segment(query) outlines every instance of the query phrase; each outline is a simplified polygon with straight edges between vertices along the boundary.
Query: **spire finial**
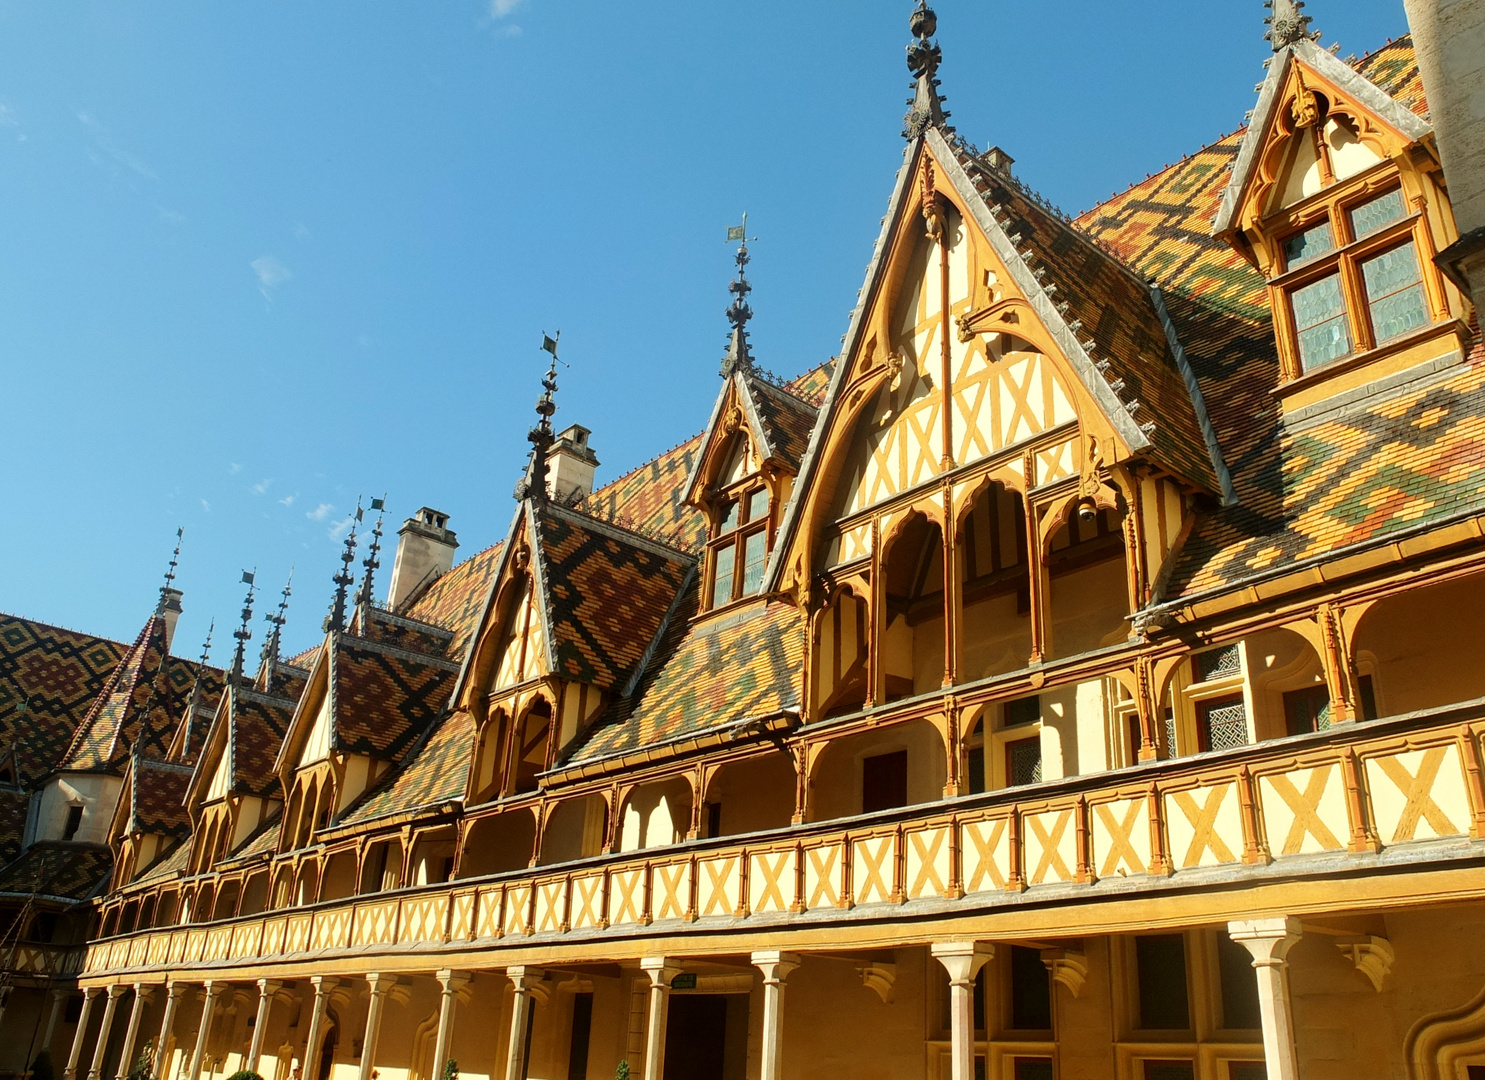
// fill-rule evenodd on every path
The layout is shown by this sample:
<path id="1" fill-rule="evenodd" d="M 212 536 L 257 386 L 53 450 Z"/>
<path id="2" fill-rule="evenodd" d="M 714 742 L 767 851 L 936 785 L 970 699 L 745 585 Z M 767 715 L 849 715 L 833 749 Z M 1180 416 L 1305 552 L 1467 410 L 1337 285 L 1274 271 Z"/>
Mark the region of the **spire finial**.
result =
<path id="1" fill-rule="evenodd" d="M 214 630 L 214 617 L 209 624 L 208 632 L 205 638 L 189 700 L 186 723 L 189 724 L 194 716 L 194 712 L 199 701 L 202 675 L 208 663 Z"/>
<path id="2" fill-rule="evenodd" d="M 175 592 L 173 585 L 179 560 L 184 530 L 183 526 L 177 528 L 177 541 L 164 578 L 164 582 L 160 589 L 160 599 L 157 609 L 157 614 L 164 614 L 171 601 L 171 593 Z"/>
<path id="3" fill-rule="evenodd" d="M 914 95 L 908 102 L 910 108 L 905 118 L 903 137 L 910 140 L 922 135 L 929 127 L 937 127 L 947 135 L 954 129 L 946 122 L 950 114 L 943 109 L 943 99 L 938 91 L 939 82 L 935 75 L 942 60 L 942 52 L 937 42 L 931 40 L 937 29 L 936 15 L 924 0 L 920 1 L 910 17 L 910 29 L 916 40 L 907 47 L 907 64 L 914 77 Z"/>
<path id="4" fill-rule="evenodd" d="M 727 242 L 740 242 L 735 257 L 737 275 L 728 286 L 734 298 L 725 313 L 732 327 L 728 347 L 719 373 L 726 379 L 739 370 L 749 374 L 755 369 L 745 326 L 753 315 L 747 298 L 753 288 L 746 278 L 746 267 L 750 261 L 747 232 L 747 212 L 743 213 L 741 226 L 728 226 Z"/>
<path id="5" fill-rule="evenodd" d="M 265 667 L 277 664 L 279 658 L 282 627 L 286 624 L 286 614 L 291 594 L 292 577 L 294 571 L 292 566 L 281 594 L 281 599 L 276 612 L 266 613 L 264 619 L 272 626 L 259 659 Z"/>
<path id="6" fill-rule="evenodd" d="M 250 621 L 252 616 L 255 584 L 255 571 L 243 571 L 241 582 L 247 584 L 248 588 L 241 614 L 241 623 L 238 629 L 233 632 L 236 644 L 231 672 L 232 677 L 239 680 L 243 679 L 246 642 L 251 639 Z"/>
<path id="7" fill-rule="evenodd" d="M 1308 30 L 1312 19 L 1303 13 L 1304 0 L 1265 0 L 1265 7 L 1272 9 L 1272 14 L 1264 19 L 1269 28 L 1265 35 L 1276 53 L 1303 40 L 1317 41 L 1321 36 L 1320 32 Z"/>
<path id="8" fill-rule="evenodd" d="M 365 606 L 369 607 L 373 602 L 373 579 L 375 570 L 381 567 L 378 558 L 382 534 L 385 497 L 371 499 L 370 509 L 377 512 L 378 516 L 373 531 L 367 557 L 363 562 L 364 572 L 361 586 L 358 592 L 355 603 L 358 607 Z"/>
<path id="9" fill-rule="evenodd" d="M 557 409 L 554 398 L 557 387 L 558 343 L 561 335 L 559 330 L 555 336 L 543 335 L 542 349 L 551 355 L 550 367 L 542 379 L 543 393 L 538 399 L 535 410 L 539 418 L 537 425 L 527 433 L 533 448 L 527 475 L 516 490 L 517 498 L 545 502 L 547 498 L 548 453 L 555 440 L 551 419 Z"/>
<path id="10" fill-rule="evenodd" d="M 341 557 L 342 568 L 331 578 L 336 587 L 331 610 L 324 624 L 325 632 L 340 632 L 346 629 L 346 612 L 348 589 L 355 579 L 349 568 L 353 563 L 357 539 L 356 528 L 363 518 L 363 512 L 359 498 L 351 527 L 346 539 Z"/>

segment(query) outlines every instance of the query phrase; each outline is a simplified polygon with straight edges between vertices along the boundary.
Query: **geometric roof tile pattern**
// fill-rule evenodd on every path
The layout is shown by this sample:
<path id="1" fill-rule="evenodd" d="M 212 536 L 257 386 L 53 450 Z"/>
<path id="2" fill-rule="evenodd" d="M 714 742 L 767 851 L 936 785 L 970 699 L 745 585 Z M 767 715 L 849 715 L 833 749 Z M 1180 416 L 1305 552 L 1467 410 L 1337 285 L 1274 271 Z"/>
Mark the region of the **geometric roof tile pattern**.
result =
<path id="1" fill-rule="evenodd" d="M 789 467 L 797 472 L 806 450 L 818 413 L 817 408 L 792 394 L 754 375 L 744 379 L 759 418 L 763 425 L 769 446 Z"/>
<path id="2" fill-rule="evenodd" d="M 18 856 L 21 850 L 30 801 L 30 793 L 24 787 L 5 785 L 0 787 L 0 865 L 4 865 Z"/>
<path id="3" fill-rule="evenodd" d="M 455 635 L 453 631 L 440 626 L 362 604 L 358 608 L 354 632 L 359 636 L 395 647 L 438 657 L 447 657 L 449 647 Z"/>
<path id="4" fill-rule="evenodd" d="M 446 655 L 456 659 L 462 658 L 477 627 L 483 599 L 491 578 L 498 568 L 502 543 L 497 543 L 461 563 L 434 581 L 422 595 L 402 613 L 412 619 L 448 629 L 454 635 L 447 647 Z"/>
<path id="5" fill-rule="evenodd" d="M 127 832 L 172 836 L 182 838 L 190 835 L 191 823 L 185 804 L 185 796 L 193 771 L 189 766 L 133 755 L 130 762 L 130 811 Z"/>
<path id="6" fill-rule="evenodd" d="M 344 818 L 342 825 L 350 825 L 450 802 L 462 801 L 466 788 L 473 737 L 473 719 L 467 712 L 445 716 L 409 761 L 367 794 Z"/>
<path id="7" fill-rule="evenodd" d="M 277 798 L 280 794 L 279 778 L 274 765 L 295 709 L 296 699 L 267 695 L 246 688 L 235 687 L 228 693 L 229 749 L 232 772 L 229 785 L 232 793 L 264 798 Z"/>
<path id="8" fill-rule="evenodd" d="M 167 655 L 164 619 L 157 615 L 150 618 L 76 732 L 62 765 L 67 771 L 120 772 L 136 742 L 144 752 L 166 757 L 174 719 L 181 712 L 171 709 L 171 687 L 163 672 Z"/>
<path id="9" fill-rule="evenodd" d="M 98 893 L 106 883 L 112 867 L 112 853 L 108 846 L 57 841 L 43 841 L 32 845 L 18 858 L 0 868 L 0 895 L 34 895 L 45 898 L 67 901 L 84 900 Z"/>
<path id="10" fill-rule="evenodd" d="M 334 709 L 333 745 L 339 751 L 392 759 L 402 756 L 446 707 L 458 669 L 453 662 L 413 653 L 342 633 L 333 634 L 330 663 Z"/>

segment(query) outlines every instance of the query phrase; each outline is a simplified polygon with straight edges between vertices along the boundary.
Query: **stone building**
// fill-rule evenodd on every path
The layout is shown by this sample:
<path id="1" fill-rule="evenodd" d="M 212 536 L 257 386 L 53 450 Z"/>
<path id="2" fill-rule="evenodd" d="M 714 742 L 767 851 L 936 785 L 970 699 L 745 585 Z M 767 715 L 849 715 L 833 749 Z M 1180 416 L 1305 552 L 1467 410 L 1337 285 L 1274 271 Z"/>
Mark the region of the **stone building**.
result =
<path id="1" fill-rule="evenodd" d="M 834 1075 L 1009 1080 L 1475 1080 L 1485 1068 L 1485 667 L 1485 357 L 1471 300 L 1435 257 L 1460 239 L 1410 38 L 1346 61 L 1326 50 L 1293 0 L 1274 0 L 1269 62 L 1250 123 L 1073 220 L 1016 177 L 1009 154 L 968 144 L 942 110 L 935 14 L 913 12 L 905 155 L 840 357 L 789 382 L 765 373 L 748 344 L 747 247 L 741 247 L 717 404 L 701 435 L 597 490 L 587 428 L 554 432 L 551 375 L 508 535 L 457 566 L 447 516 L 425 508 L 403 526 L 387 602 L 373 602 L 374 548 L 354 598 L 349 545 L 324 640 L 307 655 L 221 676 L 204 726 L 190 712 L 115 762 L 107 867 L 71 983 L 14 989 L 0 1025 L 0 1050 L 20 1069 L 43 1048 L 68 1078 L 126 1076 L 143 1054 L 164 1080 L 256 1070 L 269 1080 L 433 1080 L 449 1074 L 504 1080 L 806 1080 Z"/>

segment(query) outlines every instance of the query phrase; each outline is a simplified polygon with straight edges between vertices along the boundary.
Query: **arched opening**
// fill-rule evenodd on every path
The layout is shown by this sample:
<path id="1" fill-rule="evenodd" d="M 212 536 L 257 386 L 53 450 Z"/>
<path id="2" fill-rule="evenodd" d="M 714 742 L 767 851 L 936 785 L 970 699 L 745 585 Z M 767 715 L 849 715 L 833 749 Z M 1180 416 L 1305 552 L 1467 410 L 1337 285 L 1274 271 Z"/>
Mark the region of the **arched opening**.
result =
<path id="1" fill-rule="evenodd" d="M 673 778 L 639 786 L 625 798 L 619 821 L 619 850 L 625 852 L 675 844 L 685 838 L 690 828 L 692 797 L 691 786 L 684 778 Z"/>
<path id="2" fill-rule="evenodd" d="M 119 921 L 119 933 L 125 934 L 134 932 L 138 925 L 139 904 L 137 900 L 132 900 L 125 903 L 122 910 Z"/>
<path id="3" fill-rule="evenodd" d="M 401 840 L 397 838 L 378 840 L 371 845 L 362 861 L 359 893 L 367 894 L 399 888 L 401 884 L 403 850 Z"/>
<path id="4" fill-rule="evenodd" d="M 300 822 L 303 812 L 305 794 L 303 780 L 296 778 L 291 789 L 281 820 L 279 851 L 286 852 L 296 848 Z"/>
<path id="5" fill-rule="evenodd" d="M 512 772 L 511 793 L 519 794 L 537 790 L 537 776 L 546 769 L 548 745 L 552 714 L 551 704 L 544 699 L 537 699 L 523 716 L 518 728 Z"/>
<path id="6" fill-rule="evenodd" d="M 1397 715 L 1485 696 L 1485 666 L 1477 661 L 1478 642 L 1485 639 L 1485 574 L 1420 588 L 1380 600 L 1364 614 L 1356 629 L 1352 651 L 1359 677 L 1362 712 L 1369 715 Z"/>
<path id="7" fill-rule="evenodd" d="M 259 872 L 248 877 L 245 884 L 241 903 L 239 909 L 240 914 L 245 916 L 258 914 L 265 910 L 267 904 L 269 875 L 265 872 Z"/>
<path id="8" fill-rule="evenodd" d="M 291 901 L 293 888 L 293 872 L 290 867 L 286 866 L 279 870 L 274 884 L 272 904 L 273 909 L 282 909 L 288 907 Z"/>
<path id="9" fill-rule="evenodd" d="M 1277 629 L 1249 637 L 1244 643 L 1253 714 L 1253 734 L 1258 741 L 1328 728 L 1330 724 L 1330 696 L 1321 659 L 1309 641 L 1289 630 Z"/>
<path id="10" fill-rule="evenodd" d="M 772 752 L 722 765 L 709 780 L 700 818 L 701 836 L 709 838 L 785 828 L 791 824 L 796 803 L 797 777 L 792 757 L 784 753 Z"/>
<path id="11" fill-rule="evenodd" d="M 240 897 L 241 885 L 239 881 L 233 880 L 224 883 L 219 890 L 213 907 L 212 920 L 230 919 L 236 916 Z"/>
<path id="12" fill-rule="evenodd" d="M 318 865 L 313 859 L 307 859 L 300 865 L 295 892 L 295 898 L 294 902 L 296 906 L 305 906 L 313 904 L 317 901 L 319 878 L 319 870 Z"/>
<path id="13" fill-rule="evenodd" d="M 162 895 L 157 905 L 155 926 L 169 927 L 175 920 L 179 898 L 177 893 L 173 891 Z"/>
<path id="14" fill-rule="evenodd" d="M 320 786 L 315 806 L 315 812 L 312 831 L 303 839 L 306 844 L 312 841 L 314 835 L 329 826 L 333 818 L 336 806 L 336 785 L 332 779 L 326 778 Z"/>
<path id="15" fill-rule="evenodd" d="M 867 602 L 847 587 L 838 588 L 827 605 L 815 615 L 813 627 L 814 661 L 811 667 L 814 715 L 821 718 L 853 712 L 861 709 L 867 699 L 869 656 L 869 614 Z"/>
<path id="16" fill-rule="evenodd" d="M 105 938 L 113 936 L 118 932 L 118 928 L 120 909 L 115 907 L 108 910 L 103 917 L 100 936 Z"/>
<path id="17" fill-rule="evenodd" d="M 471 805 L 476 805 L 490 801 L 498 797 L 502 770 L 502 756 L 508 729 L 508 717 L 504 710 L 494 710 L 480 728 L 476 743 L 475 758 L 471 786 Z"/>
<path id="18" fill-rule="evenodd" d="M 326 901 L 346 898 L 354 895 L 357 878 L 356 852 L 349 850 L 343 850 L 332 855 L 326 863 L 319 895 L 321 900 Z"/>
<path id="19" fill-rule="evenodd" d="M 446 826 L 421 832 L 414 841 L 411 853 L 411 885 L 418 886 L 448 881 L 452 875 L 456 845 L 456 834 L 453 826 Z"/>
<path id="20" fill-rule="evenodd" d="M 814 822 L 936 801 L 943 797 L 947 774 L 946 750 L 938 728 L 925 719 L 835 740 L 825 747 L 811 765 L 807 819 Z"/>
<path id="21" fill-rule="evenodd" d="M 530 865 L 535 845 L 535 818 L 532 809 L 523 808 L 478 819 L 469 825 L 460 857 L 458 876 L 462 878 L 475 877 L 523 869 Z"/>
<path id="22" fill-rule="evenodd" d="M 153 928 L 158 899 L 155 895 L 151 894 L 145 897 L 140 906 L 138 925 L 139 929 Z"/>
<path id="23" fill-rule="evenodd" d="M 192 909 L 192 922 L 203 922 L 209 920 L 212 916 L 215 892 L 213 886 L 209 883 L 202 886 L 195 899 Z"/>
<path id="24" fill-rule="evenodd" d="M 1097 508 L 1084 502 L 1073 509 L 1066 520 L 1052 535 L 1045 554 L 1049 584 L 1049 618 L 1052 650 L 1055 656 L 1071 656 L 1123 642 L 1129 636 L 1129 590 L 1122 525 L 1123 515 L 1107 508 Z"/>
<path id="25" fill-rule="evenodd" d="M 556 806 L 544 824 L 539 864 L 547 865 L 596 856 L 602 852 L 607 826 L 607 803 L 603 797 L 595 794 L 576 799 L 566 800 Z"/>
<path id="26" fill-rule="evenodd" d="M 879 653 L 884 700 L 888 702 L 936 689 L 943 685 L 945 621 L 942 529 L 918 512 L 913 514 L 887 545 L 882 564 L 883 579 L 879 591 L 883 601 L 885 630 Z"/>
<path id="27" fill-rule="evenodd" d="M 958 546 L 961 598 L 959 682 L 970 682 L 1026 667 L 1032 648 L 1026 519 L 1022 495 L 997 482 L 991 482 L 975 497 L 962 521 Z"/>

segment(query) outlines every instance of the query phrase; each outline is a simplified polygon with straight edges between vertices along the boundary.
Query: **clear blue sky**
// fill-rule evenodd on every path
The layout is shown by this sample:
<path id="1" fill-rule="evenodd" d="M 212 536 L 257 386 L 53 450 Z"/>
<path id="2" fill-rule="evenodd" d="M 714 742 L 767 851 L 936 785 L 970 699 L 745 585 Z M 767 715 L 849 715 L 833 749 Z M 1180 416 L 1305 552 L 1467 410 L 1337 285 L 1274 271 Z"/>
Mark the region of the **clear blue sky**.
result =
<path id="1" fill-rule="evenodd" d="M 330 596 L 338 527 L 360 495 L 386 494 L 394 526 L 424 503 L 449 512 L 466 556 L 501 538 L 508 525 L 541 365 L 540 332 L 561 329 L 566 360 L 557 422 L 588 425 L 608 480 L 690 436 L 703 425 L 718 385 L 730 264 L 723 229 L 748 209 L 754 244 L 754 345 L 765 367 L 794 374 L 837 350 L 901 156 L 910 0 L 613 3 L 596 0 L 470 0 L 217 4 L 131 0 L 0 0 L 0 396 L 5 434 L 0 609 L 128 640 L 150 611 L 178 524 L 187 528 L 179 582 L 187 596 L 175 652 L 193 656 L 213 615 L 220 662 L 240 601 L 239 570 L 254 567 L 270 592 L 296 567 L 287 644 L 312 645 Z M 958 129 L 981 147 L 998 143 L 1017 159 L 1017 173 L 1070 212 L 1079 211 L 1241 124 L 1267 56 L 1261 1 L 938 0 L 943 86 Z M 1401 0 L 1312 0 L 1308 12 L 1343 53 L 1366 53 L 1406 30 Z"/>

